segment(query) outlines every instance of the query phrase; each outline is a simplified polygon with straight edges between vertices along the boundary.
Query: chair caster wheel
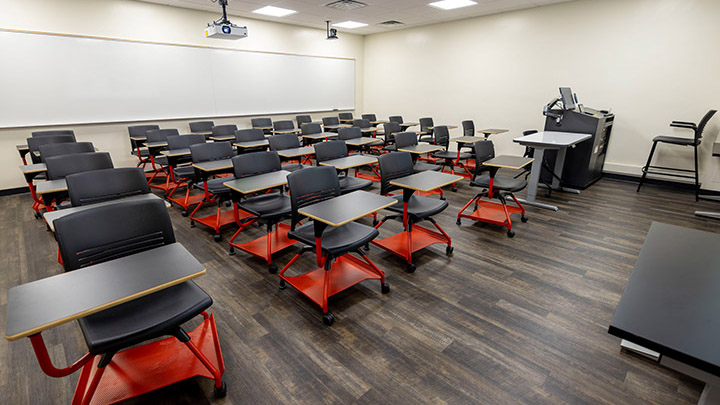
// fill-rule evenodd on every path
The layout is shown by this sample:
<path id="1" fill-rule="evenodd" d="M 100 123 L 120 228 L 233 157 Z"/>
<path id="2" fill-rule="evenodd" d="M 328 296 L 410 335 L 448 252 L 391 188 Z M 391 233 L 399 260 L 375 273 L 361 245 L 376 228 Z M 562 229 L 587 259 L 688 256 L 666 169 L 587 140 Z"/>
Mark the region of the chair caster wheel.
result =
<path id="1" fill-rule="evenodd" d="M 416 268 L 416 265 L 413 263 L 409 263 L 406 268 L 406 272 L 411 273 L 415 272 Z"/>
<path id="2" fill-rule="evenodd" d="M 364 249 L 365 251 L 369 251 L 370 249 L 370 248 L 369 244 L 365 244 Z"/>
<path id="3" fill-rule="evenodd" d="M 372 225 L 373 223 L 373 227 L 376 227 L 378 225 L 379 221 L 375 219 L 374 218 Z"/>
<path id="4" fill-rule="evenodd" d="M 528 221 L 528 217 L 524 216 L 521 217 L 521 222 L 526 223 Z"/>
<path id="5" fill-rule="evenodd" d="M 272 274 L 276 274 L 278 270 L 277 266 L 273 264 L 270 264 L 268 268 L 269 273 Z"/>
<path id="6" fill-rule="evenodd" d="M 386 294 L 390 292 L 390 287 L 388 283 L 386 282 L 381 285 L 381 292 L 384 294 Z"/>
<path id="7" fill-rule="evenodd" d="M 221 234 L 215 234 L 214 233 L 213 238 L 215 242 L 220 242 L 222 238 Z"/>
<path id="8" fill-rule="evenodd" d="M 181 213 L 181 214 L 183 217 L 187 217 L 189 214 L 187 210 L 183 210 Z"/>
<path id="9" fill-rule="evenodd" d="M 446 255 L 450 256 L 450 254 L 451 256 L 454 250 L 454 247 L 450 246 L 447 246 L 446 249 Z"/>
<path id="10" fill-rule="evenodd" d="M 195 222 L 192 220 L 191 219 L 190 226 L 191 228 L 195 228 Z"/>
<path id="11" fill-rule="evenodd" d="M 279 289 L 282 290 L 286 289 L 287 288 L 287 284 L 284 279 L 283 281 L 282 278 L 279 283 Z"/>
<path id="12" fill-rule="evenodd" d="M 223 398 L 226 396 L 227 392 L 227 387 L 226 382 L 222 381 L 222 385 L 220 388 L 216 387 L 214 387 L 214 394 L 215 398 Z"/>
<path id="13" fill-rule="evenodd" d="M 325 314 L 324 313 L 322 320 L 325 325 L 330 326 L 335 322 L 335 320 L 334 316 L 330 313 L 329 312 Z"/>
<path id="14" fill-rule="evenodd" d="M 231 205 L 231 201 L 226 201 L 225 203 L 225 207 L 230 207 Z"/>
<path id="15" fill-rule="evenodd" d="M 451 190 L 454 192 L 457 192 L 457 187 L 453 186 Z"/>
<path id="16" fill-rule="evenodd" d="M 443 196 L 441 196 L 440 199 L 441 200 L 445 201 L 447 199 Z"/>
<path id="17" fill-rule="evenodd" d="M 515 232 L 511 230 L 509 230 L 507 231 L 507 235 L 509 238 L 513 238 L 515 236 Z"/>
<path id="18" fill-rule="evenodd" d="M 234 256 L 236 253 L 234 247 L 231 246 L 229 250 L 229 254 L 230 256 Z"/>
<path id="19" fill-rule="evenodd" d="M 40 219 L 42 216 L 39 212 L 36 212 L 35 211 L 34 216 L 36 219 Z"/>
<path id="20" fill-rule="evenodd" d="M 549 192 L 548 191 L 545 195 L 546 198 L 550 198 L 551 197 L 551 193 Z"/>
<path id="21" fill-rule="evenodd" d="M 456 225 L 460 226 L 461 224 L 461 220 L 459 217 L 456 221 Z"/>

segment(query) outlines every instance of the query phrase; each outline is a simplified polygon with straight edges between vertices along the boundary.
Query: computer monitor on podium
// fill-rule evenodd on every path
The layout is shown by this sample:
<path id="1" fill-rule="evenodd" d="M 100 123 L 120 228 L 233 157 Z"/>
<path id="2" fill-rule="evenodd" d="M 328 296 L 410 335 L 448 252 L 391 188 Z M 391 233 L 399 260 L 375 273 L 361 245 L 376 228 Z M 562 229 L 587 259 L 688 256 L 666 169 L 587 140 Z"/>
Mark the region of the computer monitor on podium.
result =
<path id="1" fill-rule="evenodd" d="M 576 101 L 573 95 L 571 88 L 567 87 L 559 87 L 562 102 L 565 110 L 574 110 L 576 107 Z"/>

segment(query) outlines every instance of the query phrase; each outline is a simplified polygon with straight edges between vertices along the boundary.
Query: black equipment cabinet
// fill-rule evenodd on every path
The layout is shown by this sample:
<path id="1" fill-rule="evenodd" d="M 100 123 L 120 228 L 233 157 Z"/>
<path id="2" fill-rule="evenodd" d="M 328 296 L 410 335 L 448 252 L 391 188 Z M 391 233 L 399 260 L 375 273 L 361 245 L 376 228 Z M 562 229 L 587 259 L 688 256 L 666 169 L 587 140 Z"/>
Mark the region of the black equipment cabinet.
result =
<path id="1" fill-rule="evenodd" d="M 546 117 L 544 131 L 554 131 L 591 134 L 592 138 L 578 144 L 573 148 L 568 148 L 564 168 L 561 177 L 562 186 L 580 189 L 585 189 L 601 178 L 603 166 L 614 120 L 614 114 L 583 107 L 582 112 L 576 110 L 562 111 L 556 111 L 563 115 L 559 121 L 553 117 Z M 545 154 L 545 159 L 550 167 L 554 167 L 557 151 L 549 150 Z M 545 182 L 552 182 L 552 174 L 543 169 L 542 178 Z"/>

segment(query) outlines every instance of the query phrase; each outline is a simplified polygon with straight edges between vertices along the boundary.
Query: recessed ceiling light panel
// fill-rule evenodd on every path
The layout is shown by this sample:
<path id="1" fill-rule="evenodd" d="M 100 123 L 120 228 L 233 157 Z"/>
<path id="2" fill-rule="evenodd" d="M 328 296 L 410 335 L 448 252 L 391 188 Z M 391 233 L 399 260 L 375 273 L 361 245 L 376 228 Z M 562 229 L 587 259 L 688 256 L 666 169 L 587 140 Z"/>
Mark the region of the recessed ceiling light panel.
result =
<path id="1" fill-rule="evenodd" d="M 277 7 L 271 6 L 267 6 L 253 11 L 253 13 L 261 14 L 276 17 L 282 17 L 296 13 L 298 11 Z"/>
<path id="2" fill-rule="evenodd" d="M 428 4 L 429 6 L 446 10 L 450 10 L 470 6 L 478 4 L 476 1 L 468 0 L 442 0 L 434 2 Z"/>
<path id="3" fill-rule="evenodd" d="M 332 24 L 333 26 L 342 28 L 351 29 L 363 27 L 367 26 L 368 24 L 352 21 L 346 21 L 344 22 Z"/>

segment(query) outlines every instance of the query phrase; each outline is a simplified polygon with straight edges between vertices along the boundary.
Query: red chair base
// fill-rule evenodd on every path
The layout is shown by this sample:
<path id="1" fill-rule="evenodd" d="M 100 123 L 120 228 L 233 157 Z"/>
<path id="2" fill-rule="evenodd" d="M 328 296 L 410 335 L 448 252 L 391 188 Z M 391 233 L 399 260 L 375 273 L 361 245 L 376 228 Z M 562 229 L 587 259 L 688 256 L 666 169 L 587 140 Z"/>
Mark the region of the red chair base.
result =
<path id="1" fill-rule="evenodd" d="M 231 224 L 236 223 L 236 218 L 233 210 L 221 211 L 219 207 L 216 214 L 212 214 L 207 216 L 198 218 L 191 216 L 191 220 L 202 224 L 211 228 L 215 231 L 216 235 L 220 233 L 220 230 L 223 226 Z M 251 217 L 251 215 L 244 212 L 241 212 L 241 219 Z"/>
<path id="2" fill-rule="evenodd" d="M 200 194 L 192 195 L 187 194 L 182 197 L 168 197 L 168 200 L 172 202 L 177 204 L 185 210 L 194 205 L 199 204 L 203 202 L 205 197 L 204 194 Z"/>
<path id="3" fill-rule="evenodd" d="M 476 197 L 465 205 L 458 215 L 458 225 L 461 218 L 466 218 L 475 221 L 488 223 L 502 226 L 507 228 L 510 234 L 512 227 L 511 215 L 516 214 L 520 214 L 524 217 L 525 211 L 523 207 L 516 201 L 517 206 L 515 206 L 488 201 L 480 200 L 481 197 Z M 475 201 L 475 210 L 470 214 L 463 214 L 463 211 Z"/>
<path id="4" fill-rule="evenodd" d="M 192 351 L 175 337 L 170 337 L 162 340 L 131 348 L 116 354 L 109 365 L 104 368 L 98 385 L 90 399 L 90 404 L 109 404 L 132 398 L 195 376 L 215 379 L 215 377 Z M 191 341 L 219 372 L 221 376 L 224 372 L 224 364 L 213 314 L 209 317 L 203 320 L 197 328 L 189 333 Z M 90 385 L 100 370 L 97 366 L 101 356 L 95 356 L 94 360 L 84 365 L 73 399 L 73 404 L 82 402 Z"/>
<path id="5" fill-rule="evenodd" d="M 443 243 L 451 246 L 451 240 L 446 234 L 433 231 L 427 228 L 414 224 L 411 232 L 404 231 L 381 240 L 375 240 L 371 242 L 389 252 L 404 259 L 411 264 L 412 253 L 420 250 L 437 243 Z"/>
<path id="6" fill-rule="evenodd" d="M 234 234 L 229 243 L 231 247 L 240 249 L 264 260 L 271 265 L 271 255 L 297 243 L 297 241 L 288 238 L 288 233 L 290 229 L 289 225 L 282 223 L 278 223 L 274 231 L 250 242 L 239 244 L 232 242 L 245 227 L 243 227 Z"/>

